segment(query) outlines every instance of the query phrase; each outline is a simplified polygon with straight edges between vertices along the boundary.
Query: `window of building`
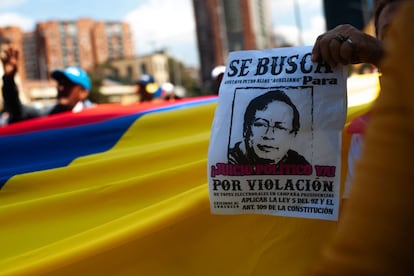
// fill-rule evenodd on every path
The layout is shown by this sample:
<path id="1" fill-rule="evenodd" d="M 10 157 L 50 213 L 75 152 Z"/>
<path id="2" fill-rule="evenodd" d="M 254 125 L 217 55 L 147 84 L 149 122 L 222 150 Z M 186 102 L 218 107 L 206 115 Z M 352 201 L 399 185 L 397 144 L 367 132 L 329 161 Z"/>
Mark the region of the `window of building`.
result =
<path id="1" fill-rule="evenodd" d="M 140 66 L 140 70 L 142 74 L 146 74 L 147 72 L 147 67 L 145 63 L 141 63 Z"/>
<path id="2" fill-rule="evenodd" d="M 128 65 L 127 68 L 127 77 L 130 81 L 132 79 L 133 75 L 133 69 L 131 65 Z"/>

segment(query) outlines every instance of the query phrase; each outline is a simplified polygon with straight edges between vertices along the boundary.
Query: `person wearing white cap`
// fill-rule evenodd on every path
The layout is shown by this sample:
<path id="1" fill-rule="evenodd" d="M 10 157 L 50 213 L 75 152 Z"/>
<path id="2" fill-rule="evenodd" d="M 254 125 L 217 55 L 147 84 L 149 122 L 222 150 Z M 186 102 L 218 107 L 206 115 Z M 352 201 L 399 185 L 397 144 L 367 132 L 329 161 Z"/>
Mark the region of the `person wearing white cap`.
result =
<path id="1" fill-rule="evenodd" d="M 69 67 L 64 70 L 56 70 L 52 72 L 51 77 L 57 81 L 57 103 L 53 106 L 41 110 L 30 106 L 25 105 L 20 101 L 18 88 L 14 80 L 16 74 L 18 70 L 18 51 L 12 47 L 8 47 L 4 52 L 1 58 L 4 70 L 2 91 L 3 97 L 4 112 L 8 113 L 8 124 L 29 119 L 67 111 L 77 112 L 85 108 L 93 106 L 93 104 L 88 100 L 89 92 L 91 89 L 91 81 L 88 75 L 83 69 L 76 67 Z"/>
<path id="2" fill-rule="evenodd" d="M 211 77 L 213 81 L 213 89 L 215 93 L 216 94 L 218 95 L 221 82 L 224 76 L 225 70 L 225 66 L 223 65 L 219 65 L 215 67 L 214 67 L 212 71 L 211 72 Z"/>

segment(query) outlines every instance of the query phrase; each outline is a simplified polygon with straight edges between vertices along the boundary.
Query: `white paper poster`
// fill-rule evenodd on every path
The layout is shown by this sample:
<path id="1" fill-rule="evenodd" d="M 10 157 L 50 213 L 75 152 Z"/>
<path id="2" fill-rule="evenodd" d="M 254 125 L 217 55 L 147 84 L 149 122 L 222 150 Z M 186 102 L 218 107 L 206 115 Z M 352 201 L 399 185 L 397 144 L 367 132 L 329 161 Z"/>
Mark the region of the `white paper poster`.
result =
<path id="1" fill-rule="evenodd" d="M 208 156 L 208 179 L 211 210 L 216 214 L 263 214 L 283 216 L 337 220 L 339 205 L 341 154 L 341 134 L 346 118 L 346 70 L 341 66 L 333 69 L 323 63 L 311 63 L 311 46 L 251 51 L 242 51 L 229 53 L 225 74 L 220 87 L 218 103 L 212 127 Z"/>

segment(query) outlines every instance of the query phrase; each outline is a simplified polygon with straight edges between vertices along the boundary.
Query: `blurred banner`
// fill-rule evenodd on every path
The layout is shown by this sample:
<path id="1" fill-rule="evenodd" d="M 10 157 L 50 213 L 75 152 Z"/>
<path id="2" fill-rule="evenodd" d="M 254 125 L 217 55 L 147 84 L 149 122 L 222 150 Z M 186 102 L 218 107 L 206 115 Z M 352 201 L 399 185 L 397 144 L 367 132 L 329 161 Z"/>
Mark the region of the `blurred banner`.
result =
<path id="1" fill-rule="evenodd" d="M 0 174 L 2 186 L 0 190 L 0 275 L 270 275 L 303 275 L 318 258 L 321 248 L 335 230 L 336 222 L 319 220 L 257 215 L 221 216 L 210 214 L 207 181 L 207 154 L 211 125 L 217 103 L 214 96 L 177 101 L 126 106 L 116 105 L 101 105 L 77 114 L 63 114 L 16 124 L 0 129 Z M 367 109 L 367 103 L 350 109 L 348 119 Z"/>

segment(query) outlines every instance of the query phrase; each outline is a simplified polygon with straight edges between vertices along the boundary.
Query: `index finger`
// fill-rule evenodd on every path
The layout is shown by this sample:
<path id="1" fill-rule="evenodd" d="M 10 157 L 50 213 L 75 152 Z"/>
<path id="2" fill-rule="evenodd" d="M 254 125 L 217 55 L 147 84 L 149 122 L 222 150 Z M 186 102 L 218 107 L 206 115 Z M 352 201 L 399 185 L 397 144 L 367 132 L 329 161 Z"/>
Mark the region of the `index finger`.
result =
<path id="1" fill-rule="evenodd" d="M 321 57 L 320 42 L 322 35 L 320 35 L 316 40 L 314 46 L 312 50 L 311 57 L 312 62 L 317 62 L 319 61 Z"/>

